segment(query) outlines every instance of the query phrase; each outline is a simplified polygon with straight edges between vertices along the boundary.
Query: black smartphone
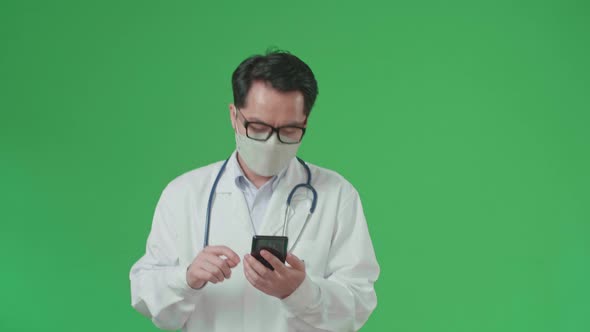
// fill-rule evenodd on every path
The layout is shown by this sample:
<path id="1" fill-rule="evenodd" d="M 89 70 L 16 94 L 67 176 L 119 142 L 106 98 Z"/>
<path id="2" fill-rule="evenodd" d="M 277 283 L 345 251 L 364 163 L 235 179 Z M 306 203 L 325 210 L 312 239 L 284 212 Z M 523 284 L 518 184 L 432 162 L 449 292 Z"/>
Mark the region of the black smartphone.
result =
<path id="1" fill-rule="evenodd" d="M 281 262 L 285 263 L 287 253 L 288 237 L 284 236 L 264 236 L 256 235 L 253 237 L 251 255 L 269 269 L 274 270 L 271 264 L 269 263 L 261 256 L 260 252 L 263 248 L 268 251 L 278 258 Z"/>

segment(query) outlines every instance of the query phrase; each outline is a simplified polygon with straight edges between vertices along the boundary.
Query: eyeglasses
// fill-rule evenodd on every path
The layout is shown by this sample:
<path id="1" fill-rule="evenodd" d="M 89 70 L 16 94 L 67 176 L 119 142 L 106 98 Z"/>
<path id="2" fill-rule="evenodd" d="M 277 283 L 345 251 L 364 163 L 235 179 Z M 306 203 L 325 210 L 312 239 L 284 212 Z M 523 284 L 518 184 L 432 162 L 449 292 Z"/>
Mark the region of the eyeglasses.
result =
<path id="1" fill-rule="evenodd" d="M 248 121 L 239 109 L 236 107 L 239 114 L 241 114 L 244 119 L 243 124 L 246 130 L 246 137 L 259 141 L 266 141 L 271 137 L 274 132 L 277 132 L 279 141 L 286 144 L 296 144 L 302 141 L 306 128 L 297 126 L 287 125 L 289 126 L 274 127 L 263 122 L 253 121 Z M 236 117 L 237 120 L 237 113 Z"/>

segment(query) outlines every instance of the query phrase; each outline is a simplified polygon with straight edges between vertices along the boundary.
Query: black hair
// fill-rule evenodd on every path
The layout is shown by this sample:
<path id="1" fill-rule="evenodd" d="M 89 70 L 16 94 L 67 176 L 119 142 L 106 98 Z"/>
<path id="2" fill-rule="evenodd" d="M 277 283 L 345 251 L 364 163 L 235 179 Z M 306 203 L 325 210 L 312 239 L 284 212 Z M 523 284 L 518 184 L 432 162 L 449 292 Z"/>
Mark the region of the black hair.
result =
<path id="1" fill-rule="evenodd" d="M 308 65 L 294 55 L 285 50 L 268 49 L 265 55 L 253 55 L 241 62 L 232 75 L 232 84 L 234 103 L 237 107 L 244 107 L 247 95 L 253 82 L 258 80 L 270 83 L 272 87 L 282 92 L 299 91 L 303 94 L 304 100 L 304 114 L 308 116 L 315 102 L 318 92 L 317 82 L 312 71 Z"/>

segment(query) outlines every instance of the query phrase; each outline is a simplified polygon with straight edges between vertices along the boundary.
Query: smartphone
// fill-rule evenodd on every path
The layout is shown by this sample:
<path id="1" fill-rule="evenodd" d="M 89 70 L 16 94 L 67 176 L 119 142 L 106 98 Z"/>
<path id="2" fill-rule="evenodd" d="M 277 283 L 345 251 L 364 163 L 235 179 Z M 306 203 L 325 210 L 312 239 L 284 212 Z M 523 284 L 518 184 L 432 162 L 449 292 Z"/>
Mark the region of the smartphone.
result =
<path id="1" fill-rule="evenodd" d="M 254 235 L 252 242 L 252 246 L 251 255 L 269 269 L 274 270 L 271 264 L 268 262 L 261 256 L 260 252 L 263 248 L 268 251 L 278 258 L 281 262 L 285 263 L 287 253 L 288 237 L 284 236 L 266 236 Z"/>

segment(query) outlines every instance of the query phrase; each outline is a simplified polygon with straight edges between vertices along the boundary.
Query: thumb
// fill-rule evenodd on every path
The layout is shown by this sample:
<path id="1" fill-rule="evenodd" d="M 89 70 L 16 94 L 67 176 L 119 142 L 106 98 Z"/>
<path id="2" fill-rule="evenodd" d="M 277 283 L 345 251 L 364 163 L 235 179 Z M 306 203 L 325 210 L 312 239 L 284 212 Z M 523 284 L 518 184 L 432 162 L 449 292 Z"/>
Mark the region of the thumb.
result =
<path id="1" fill-rule="evenodd" d="M 305 265 L 303 261 L 302 261 L 296 256 L 290 253 L 289 252 L 286 258 L 287 263 L 292 267 L 297 270 L 304 271 L 305 271 Z"/>

